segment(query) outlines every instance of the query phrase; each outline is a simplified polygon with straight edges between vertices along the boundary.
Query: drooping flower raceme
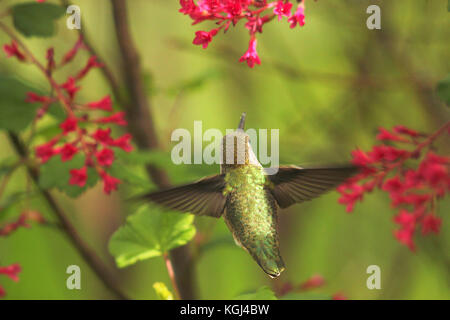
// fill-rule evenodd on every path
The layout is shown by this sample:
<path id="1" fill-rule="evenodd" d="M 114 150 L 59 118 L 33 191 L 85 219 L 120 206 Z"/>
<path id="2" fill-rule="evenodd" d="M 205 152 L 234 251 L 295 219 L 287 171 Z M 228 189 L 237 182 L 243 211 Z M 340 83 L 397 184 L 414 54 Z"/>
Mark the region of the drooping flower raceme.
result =
<path id="1" fill-rule="evenodd" d="M 257 33 L 262 33 L 264 24 L 276 18 L 281 22 L 285 17 L 291 28 L 295 28 L 297 25 L 301 27 L 305 25 L 304 6 L 305 0 L 292 1 L 242 0 L 180 0 L 181 9 L 179 11 L 185 15 L 189 15 L 192 20 L 194 25 L 208 20 L 216 23 L 217 27 L 209 31 L 196 31 L 193 44 L 202 46 L 205 50 L 221 29 L 225 32 L 233 25 L 234 26 L 244 19 L 244 24 L 250 35 L 249 48 L 239 60 L 241 62 L 247 62 L 248 66 L 253 68 L 255 64 L 260 64 L 260 59 L 256 50 L 257 43 L 256 36 Z M 293 13 L 294 2 L 298 6 Z"/>
<path id="2" fill-rule="evenodd" d="M 361 172 L 337 188 L 341 195 L 339 203 L 346 205 L 348 213 L 352 211 L 356 202 L 363 200 L 364 195 L 378 188 L 388 193 L 391 199 L 391 205 L 399 211 L 393 220 L 400 227 L 393 233 L 397 240 L 414 251 L 415 247 L 414 236 L 417 230 L 421 230 L 422 235 L 439 232 L 442 219 L 438 216 L 436 202 L 444 197 L 450 190 L 450 176 L 449 171 L 450 157 L 437 154 L 430 146 L 439 135 L 449 133 L 450 121 L 433 134 L 428 136 L 403 126 L 396 126 L 391 132 L 381 127 L 377 138 L 382 144 L 374 146 L 371 151 L 367 152 L 356 150 L 352 152 L 353 164 L 361 167 Z"/>
<path id="3" fill-rule="evenodd" d="M 33 92 L 28 92 L 25 101 L 31 103 L 36 103 L 41 105 L 36 114 L 35 122 L 44 116 L 52 103 L 59 102 L 65 111 L 66 117 L 59 125 L 60 132 L 48 141 L 35 147 L 35 155 L 41 164 L 45 163 L 55 156 L 59 156 L 63 162 L 72 160 L 77 154 L 83 154 L 85 159 L 84 167 L 70 170 L 70 179 L 67 183 L 81 187 L 85 187 L 88 177 L 87 167 L 95 168 L 98 175 L 103 181 L 104 192 L 108 194 L 112 191 L 117 189 L 120 180 L 107 173 L 108 169 L 113 163 L 115 159 L 114 149 L 120 148 L 127 152 L 134 150 L 131 144 L 131 135 L 127 133 L 119 137 L 112 137 L 111 125 L 122 126 L 127 125 L 124 112 L 114 112 L 112 106 L 112 98 L 108 95 L 99 98 L 95 101 L 83 103 L 74 100 L 81 88 L 80 81 L 93 69 L 102 67 L 95 56 L 90 57 L 84 67 L 73 76 L 69 76 L 65 82 L 57 83 L 52 76 L 53 71 L 71 62 L 79 51 L 85 47 L 81 36 L 73 47 L 61 59 L 57 64 L 53 48 L 48 48 L 46 56 L 47 61 L 45 70 L 46 76 L 55 94 L 43 95 Z M 11 44 L 7 44 L 2 47 L 8 57 L 15 57 L 20 61 L 33 61 L 19 47 L 17 43 L 13 40 Z M 107 114 L 99 117 L 98 112 Z"/>

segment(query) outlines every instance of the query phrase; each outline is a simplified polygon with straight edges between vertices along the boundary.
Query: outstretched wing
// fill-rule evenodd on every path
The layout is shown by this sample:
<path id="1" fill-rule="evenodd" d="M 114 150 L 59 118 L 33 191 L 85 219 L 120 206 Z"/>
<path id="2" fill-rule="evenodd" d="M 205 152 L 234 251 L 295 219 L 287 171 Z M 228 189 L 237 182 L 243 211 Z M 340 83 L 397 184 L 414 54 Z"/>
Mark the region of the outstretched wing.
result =
<path id="1" fill-rule="evenodd" d="M 204 215 L 219 218 L 223 212 L 226 200 L 226 198 L 222 193 L 225 187 L 224 175 L 215 175 L 213 176 L 207 177 L 193 183 L 175 187 L 169 189 L 158 191 L 141 196 L 140 199 L 156 203 L 170 209 L 182 212 L 187 212 L 198 215 Z"/>
<path id="2" fill-rule="evenodd" d="M 282 166 L 276 174 L 267 176 L 272 183 L 271 191 L 280 207 L 285 208 L 296 203 L 300 203 L 304 201 L 310 200 L 336 187 L 348 178 L 357 172 L 357 167 L 352 166 L 330 167 L 304 168 L 293 166 Z"/>

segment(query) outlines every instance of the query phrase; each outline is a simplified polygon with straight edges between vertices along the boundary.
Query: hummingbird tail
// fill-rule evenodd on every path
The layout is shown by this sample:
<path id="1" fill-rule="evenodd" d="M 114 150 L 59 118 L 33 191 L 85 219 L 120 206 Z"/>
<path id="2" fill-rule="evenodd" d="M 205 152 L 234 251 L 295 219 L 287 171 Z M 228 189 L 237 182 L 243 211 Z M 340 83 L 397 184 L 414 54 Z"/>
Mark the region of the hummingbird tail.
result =
<path id="1" fill-rule="evenodd" d="M 257 262 L 262 269 L 267 274 L 272 278 L 277 278 L 285 270 L 285 266 L 281 256 L 278 249 L 271 248 L 266 245 L 262 244 L 257 248 L 255 256 L 254 257 Z"/>

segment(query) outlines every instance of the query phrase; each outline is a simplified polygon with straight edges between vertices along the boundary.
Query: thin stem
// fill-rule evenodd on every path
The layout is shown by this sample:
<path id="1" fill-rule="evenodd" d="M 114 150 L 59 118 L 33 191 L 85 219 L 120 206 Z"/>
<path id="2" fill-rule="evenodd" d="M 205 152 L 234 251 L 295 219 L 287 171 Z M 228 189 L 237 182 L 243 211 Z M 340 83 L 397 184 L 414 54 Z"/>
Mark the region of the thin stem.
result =
<path id="1" fill-rule="evenodd" d="M 175 296 L 177 300 L 180 300 L 180 292 L 176 281 L 174 272 L 171 259 L 170 258 L 167 252 L 166 251 L 163 255 L 168 273 L 169 277 L 170 277 L 173 289 L 175 293 Z"/>
<path id="2" fill-rule="evenodd" d="M 436 131 L 427 138 L 426 140 L 419 144 L 414 152 L 419 152 L 425 147 L 429 145 L 440 135 L 446 130 L 450 129 L 450 121 L 448 121 Z"/>

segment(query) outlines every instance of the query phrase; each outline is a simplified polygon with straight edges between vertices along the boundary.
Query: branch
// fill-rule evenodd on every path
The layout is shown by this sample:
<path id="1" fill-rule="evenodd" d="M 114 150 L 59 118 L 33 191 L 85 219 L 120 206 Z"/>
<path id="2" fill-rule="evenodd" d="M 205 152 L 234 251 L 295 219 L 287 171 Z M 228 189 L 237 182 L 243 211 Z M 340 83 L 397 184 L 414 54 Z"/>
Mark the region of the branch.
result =
<path id="1" fill-rule="evenodd" d="M 127 17 L 127 8 L 124 0 L 112 0 L 112 5 L 116 34 L 123 61 L 123 73 L 130 99 L 129 106 L 125 109 L 129 123 L 129 130 L 132 134 L 136 143 L 140 149 L 147 149 L 149 150 L 158 148 L 158 142 L 148 97 L 145 91 L 142 79 L 139 55 L 132 38 L 129 28 Z M 170 250 L 170 257 L 173 267 L 177 284 L 182 299 L 195 299 L 194 270 L 194 266 L 192 256 L 188 246 L 187 245 Z M 160 188 L 168 187 L 170 183 L 166 172 L 150 165 L 146 167 L 149 175 L 155 184 Z"/>
<path id="2" fill-rule="evenodd" d="M 23 161 L 26 165 L 28 173 L 33 180 L 57 218 L 58 218 L 60 225 L 65 232 L 72 244 L 103 283 L 117 298 L 122 299 L 129 299 L 121 290 L 114 276 L 111 274 L 109 269 L 96 254 L 81 238 L 63 210 L 49 192 L 39 187 L 39 173 L 37 169 L 29 165 L 27 161 Z M 28 157 L 27 149 L 16 134 L 9 132 L 8 134 L 11 142 L 15 150 L 22 159 L 26 160 Z"/>

